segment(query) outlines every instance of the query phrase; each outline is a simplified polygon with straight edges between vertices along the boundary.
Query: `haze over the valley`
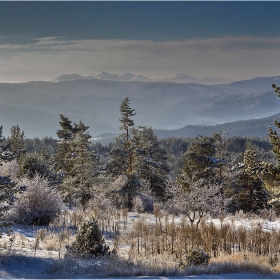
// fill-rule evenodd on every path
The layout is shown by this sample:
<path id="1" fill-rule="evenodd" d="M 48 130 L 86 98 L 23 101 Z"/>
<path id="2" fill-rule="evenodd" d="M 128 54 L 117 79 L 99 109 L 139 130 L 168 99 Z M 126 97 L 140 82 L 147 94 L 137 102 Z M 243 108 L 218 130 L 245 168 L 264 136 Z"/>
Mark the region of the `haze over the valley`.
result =
<path id="1" fill-rule="evenodd" d="M 42 82 L 35 81 L 26 83 L 0 83 L 1 100 L 0 109 L 0 117 L 6 134 L 12 125 L 19 124 L 28 137 L 56 136 L 56 131 L 59 127 L 59 114 L 63 114 L 76 123 L 82 120 L 85 124 L 90 126 L 90 133 L 94 136 L 101 133 L 110 132 L 118 132 L 120 114 L 119 109 L 121 103 L 126 96 L 130 97 L 131 105 L 137 113 L 134 117 L 136 125 L 144 125 L 159 129 L 178 129 L 187 125 L 213 125 L 228 122 L 266 117 L 279 113 L 280 101 L 271 87 L 271 83 L 277 83 L 280 76 L 256 78 L 227 84 L 213 85 L 207 85 L 192 83 L 184 83 L 151 81 L 147 82 L 131 81 L 120 81 L 104 79 L 81 78 L 77 76 L 68 81 L 69 76 L 64 76 L 65 81 L 60 77 L 61 82 L 56 79 L 54 81 Z"/>

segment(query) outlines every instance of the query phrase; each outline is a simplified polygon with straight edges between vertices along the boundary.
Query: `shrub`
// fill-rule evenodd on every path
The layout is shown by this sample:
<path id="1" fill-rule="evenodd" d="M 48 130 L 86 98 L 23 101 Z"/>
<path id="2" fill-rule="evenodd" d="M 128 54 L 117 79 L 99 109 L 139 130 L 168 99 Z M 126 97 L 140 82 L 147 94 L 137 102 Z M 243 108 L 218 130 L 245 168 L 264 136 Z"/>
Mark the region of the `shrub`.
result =
<path id="1" fill-rule="evenodd" d="M 136 212 L 141 213 L 144 211 L 144 205 L 142 200 L 140 196 L 135 196 L 133 200 L 133 208 L 132 210 Z"/>
<path id="2" fill-rule="evenodd" d="M 79 256 L 86 258 L 96 257 L 101 255 L 102 256 L 108 254 L 109 248 L 108 246 L 104 244 L 104 239 L 96 221 L 92 221 L 94 222 L 88 222 L 83 224 L 77 235 L 76 240 L 70 247 L 67 247 L 67 251 L 66 256 L 81 257 Z"/>
<path id="3" fill-rule="evenodd" d="M 95 195 L 89 202 L 88 206 L 93 209 L 94 208 L 96 207 L 103 211 L 105 211 L 110 208 L 114 208 L 115 207 L 113 201 L 105 196 L 106 195 L 100 194 L 102 195 Z"/>
<path id="4" fill-rule="evenodd" d="M 19 170 L 19 166 L 16 160 L 13 160 L 9 162 L 2 162 L 0 166 L 0 174 L 6 176 L 10 176 L 10 177 L 14 182 L 17 178 L 17 174 Z"/>
<path id="5" fill-rule="evenodd" d="M 60 213 L 62 209 L 63 204 L 60 195 L 50 186 L 48 181 L 43 177 L 37 174 L 32 179 L 25 177 L 18 183 L 23 186 L 27 186 L 27 190 L 22 194 L 18 196 L 18 199 L 14 205 L 11 212 L 13 220 L 18 223 L 32 225 L 30 224 L 41 225 L 47 225 L 57 217 Z"/>
<path id="6" fill-rule="evenodd" d="M 208 264 L 211 257 L 201 249 L 192 249 L 186 256 L 186 266 L 187 266 L 196 265 L 194 266 L 202 265 L 206 265 Z"/>

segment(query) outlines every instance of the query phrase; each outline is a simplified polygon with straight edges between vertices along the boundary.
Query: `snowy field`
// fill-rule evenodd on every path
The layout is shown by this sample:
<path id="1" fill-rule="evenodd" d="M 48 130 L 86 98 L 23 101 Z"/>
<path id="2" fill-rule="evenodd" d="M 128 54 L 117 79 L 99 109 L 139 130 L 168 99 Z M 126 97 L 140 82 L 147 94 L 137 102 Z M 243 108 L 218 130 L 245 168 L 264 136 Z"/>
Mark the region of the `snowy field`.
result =
<path id="1" fill-rule="evenodd" d="M 9 236 L 4 235 L 1 241 L 0 278 L 27 278 L 31 279 L 56 278 L 78 278 L 80 279 L 99 278 L 100 271 L 108 269 L 108 260 L 98 260 L 94 259 L 89 261 L 74 259 L 76 260 L 71 262 L 63 259 L 65 252 L 65 246 L 61 247 L 60 251 L 53 246 L 39 244 L 35 245 L 36 241 L 36 234 L 42 229 L 51 230 L 47 227 L 38 227 L 15 224 L 13 227 L 13 234 Z M 192 278 L 197 279 L 280 279 L 280 273 L 262 274 L 255 274 L 250 271 L 250 273 L 245 273 L 209 274 L 192 275 L 179 277 L 171 276 L 162 277 L 158 276 L 149 276 L 125 277 L 116 278 L 108 277 L 111 279 L 188 279 Z M 223 220 L 223 224 L 227 223 L 237 227 L 243 226 L 249 229 L 256 227 L 261 227 L 266 231 L 274 231 L 280 229 L 280 224 L 279 220 L 272 221 L 261 219 L 249 219 L 247 218 L 233 219 L 233 217 L 228 217 Z M 128 218 L 128 227 L 132 226 L 139 217 L 144 218 L 150 223 L 157 222 L 154 216 L 150 214 L 141 214 L 129 213 Z M 220 219 L 205 220 L 208 223 L 212 222 L 218 227 L 222 224 Z M 106 244 L 113 245 L 109 235 L 103 234 L 106 238 Z M 175 222 L 180 222 L 180 217 L 175 217 Z M 110 266 L 119 265 L 119 263 L 111 263 Z M 100 278 L 107 278 L 106 274 Z M 124 244 L 121 248 L 126 249 Z"/>

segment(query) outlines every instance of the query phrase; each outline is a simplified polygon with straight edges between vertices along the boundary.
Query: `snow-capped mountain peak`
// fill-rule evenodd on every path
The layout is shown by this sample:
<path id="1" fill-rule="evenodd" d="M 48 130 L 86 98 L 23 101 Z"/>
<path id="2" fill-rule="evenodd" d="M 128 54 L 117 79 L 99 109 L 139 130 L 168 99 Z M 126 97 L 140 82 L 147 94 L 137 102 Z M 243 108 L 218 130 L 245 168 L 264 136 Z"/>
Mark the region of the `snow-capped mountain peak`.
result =
<path id="1" fill-rule="evenodd" d="M 82 79 L 86 78 L 82 76 L 77 74 L 63 74 L 61 75 L 55 79 L 51 81 L 54 82 L 70 81 Z"/>

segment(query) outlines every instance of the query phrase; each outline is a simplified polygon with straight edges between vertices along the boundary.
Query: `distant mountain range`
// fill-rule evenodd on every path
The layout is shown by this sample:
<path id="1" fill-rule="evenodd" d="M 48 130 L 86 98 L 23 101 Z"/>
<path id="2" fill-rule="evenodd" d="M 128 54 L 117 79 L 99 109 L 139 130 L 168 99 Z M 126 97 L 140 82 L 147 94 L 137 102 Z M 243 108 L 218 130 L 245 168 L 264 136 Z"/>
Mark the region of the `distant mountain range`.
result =
<path id="1" fill-rule="evenodd" d="M 81 79 L 100 80 L 120 81 L 127 82 L 135 81 L 142 82 L 164 82 L 187 83 L 197 83 L 206 85 L 225 84 L 234 82 L 234 80 L 230 79 L 217 78 L 209 77 L 202 78 L 198 78 L 188 75 L 180 73 L 166 78 L 160 79 L 151 79 L 146 77 L 142 75 L 137 75 L 130 73 L 125 73 L 121 75 L 117 74 L 113 74 L 106 72 L 99 72 L 101 73 L 93 74 L 90 76 L 83 76 L 76 74 L 64 74 L 51 81 L 55 82 L 72 81 Z"/>
<path id="2" fill-rule="evenodd" d="M 243 137 L 262 137 L 267 136 L 268 132 L 268 126 L 272 127 L 273 130 L 277 130 L 277 128 L 274 124 L 275 119 L 276 120 L 280 121 L 280 114 L 277 114 L 266 118 L 238 121 L 215 125 L 210 126 L 196 125 L 188 125 L 179 129 L 170 130 L 158 129 L 154 129 L 155 134 L 160 138 L 171 138 L 173 137 L 178 138 L 182 138 L 195 137 L 198 135 L 211 136 L 215 133 L 219 133 L 226 127 L 228 137 L 238 136 Z M 103 144 L 107 144 L 114 141 L 118 134 L 119 133 L 104 133 L 98 135 L 93 138 L 93 142 L 99 142 Z"/>
<path id="3" fill-rule="evenodd" d="M 274 77 L 261 77 L 229 84 L 211 85 L 205 85 L 193 83 L 156 82 L 118 81 L 95 79 L 77 79 L 58 82 L 46 82 L 34 81 L 26 83 L 0 83 L 0 95 L 1 99 L 0 110 L 0 122 L 3 126 L 5 135 L 9 135 L 11 126 L 17 124 L 25 131 L 27 137 L 40 137 L 49 136 L 56 137 L 56 132 L 59 127 L 59 114 L 63 114 L 74 122 L 82 121 L 91 128 L 89 130 L 92 136 L 105 132 L 118 133 L 120 113 L 119 109 L 122 102 L 127 95 L 130 99 L 130 104 L 137 114 L 134 117 L 135 125 L 142 125 L 151 126 L 155 129 L 170 129 L 175 136 L 176 130 L 189 125 L 205 125 L 209 126 L 237 121 L 269 117 L 280 113 L 280 98 L 276 96 L 271 86 L 273 83 L 280 85 L 280 76 Z M 119 76 L 124 76 L 128 79 L 133 77 L 127 74 Z M 236 132 L 230 132 L 231 136 Z"/>
<path id="4" fill-rule="evenodd" d="M 160 138 L 166 138 L 177 137 L 179 138 L 196 137 L 197 135 L 212 136 L 215 132 L 220 133 L 225 127 L 227 131 L 228 137 L 238 136 L 247 137 L 262 137 L 267 136 L 268 132 L 268 126 L 272 127 L 273 130 L 277 130 L 277 128 L 274 124 L 275 119 L 276 120 L 280 121 L 280 114 L 277 114 L 266 118 L 254 119 L 239 121 L 232 122 L 210 126 L 198 126 L 188 125 L 184 127 L 179 129 L 169 130 L 160 130 L 156 129 L 155 134 Z"/>

